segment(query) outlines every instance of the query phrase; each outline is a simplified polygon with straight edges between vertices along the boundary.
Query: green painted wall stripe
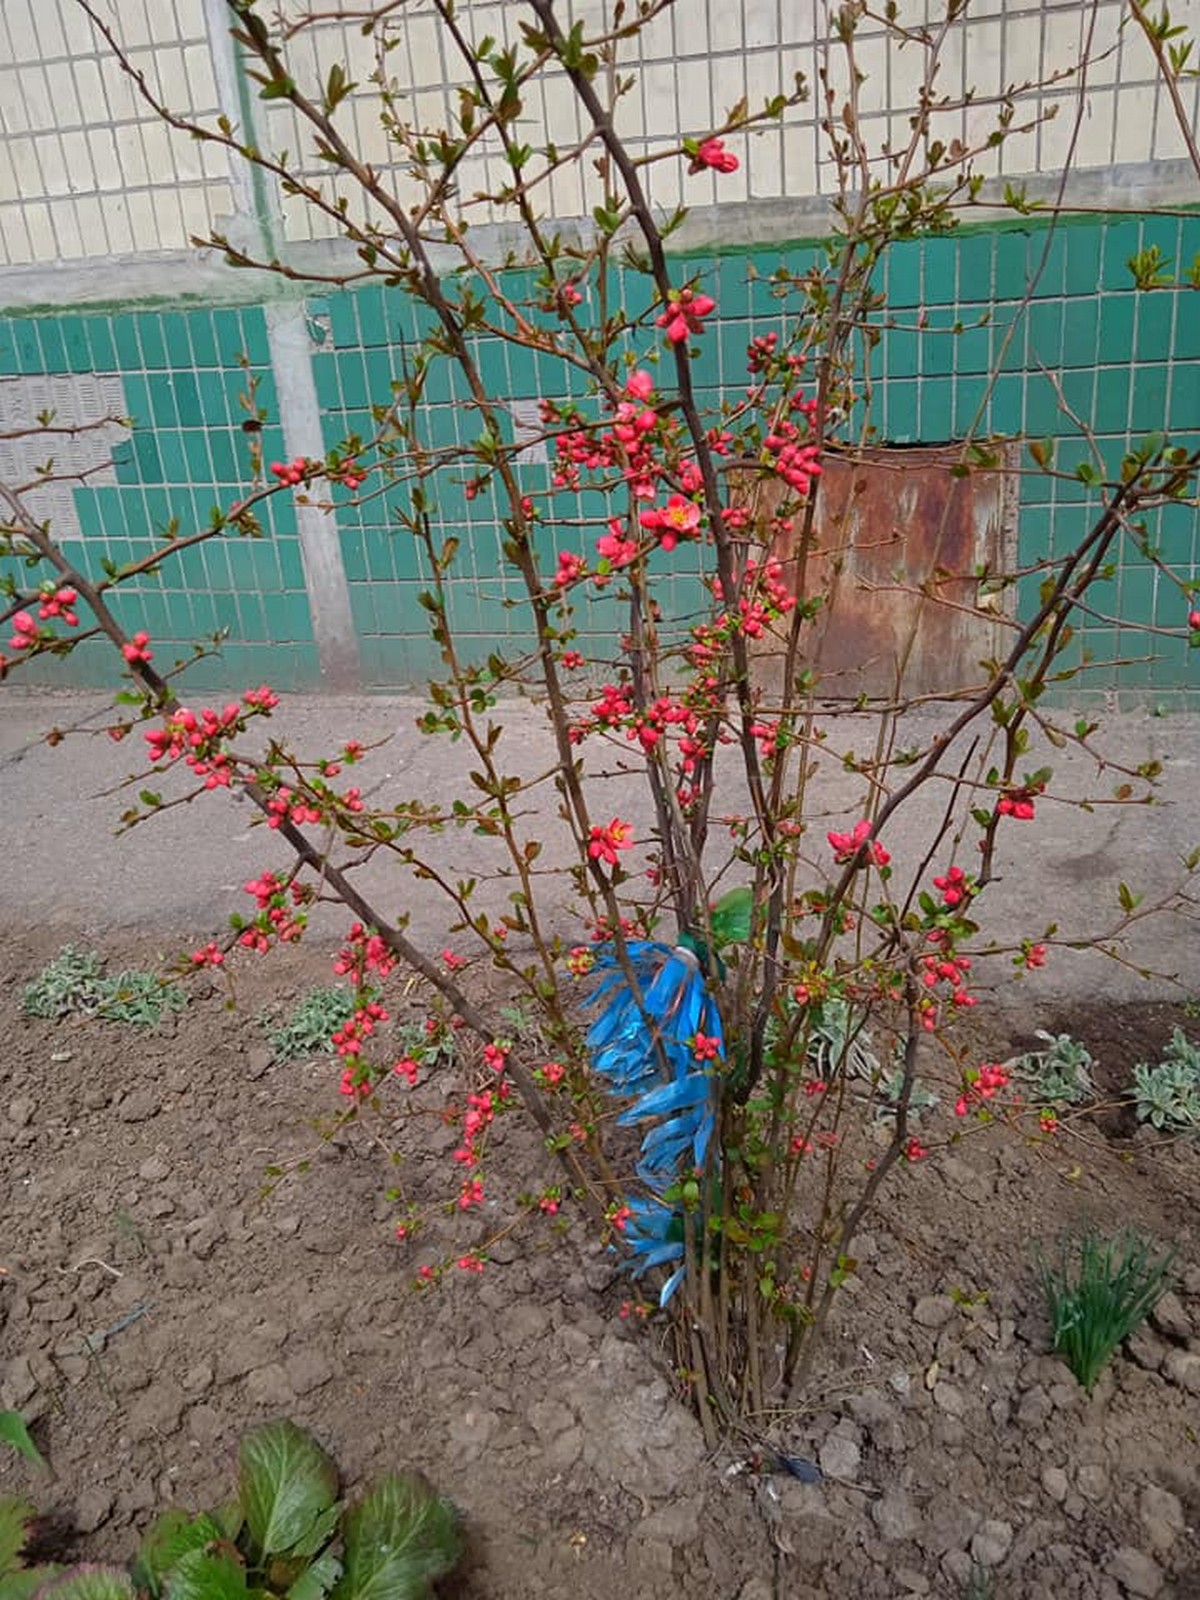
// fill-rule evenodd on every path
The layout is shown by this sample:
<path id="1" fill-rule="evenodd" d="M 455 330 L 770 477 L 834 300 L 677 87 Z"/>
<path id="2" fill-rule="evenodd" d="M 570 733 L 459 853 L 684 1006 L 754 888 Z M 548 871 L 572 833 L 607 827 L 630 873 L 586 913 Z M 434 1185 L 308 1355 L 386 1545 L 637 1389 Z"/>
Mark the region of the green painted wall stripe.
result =
<path id="1" fill-rule="evenodd" d="M 1154 242 L 1182 273 L 1200 250 L 1200 215 L 1079 219 L 1050 233 L 1041 218 L 895 246 L 879 273 L 888 304 L 870 360 L 877 436 L 899 445 L 960 439 L 982 406 L 985 432 L 1054 437 L 1062 464 L 1072 467 L 1084 448 L 1060 409 L 1058 394 L 1093 422 L 1101 448 L 1115 461 L 1138 424 L 1165 426 L 1194 444 L 1200 431 L 1200 323 L 1190 288 L 1135 292 L 1128 257 Z M 262 437 L 266 460 L 289 451 L 289 433 L 276 421 L 289 403 L 289 386 L 280 384 L 263 307 L 213 307 L 0 318 L 0 374 L 119 372 L 138 430 L 117 454 L 114 483 L 75 491 L 81 534 L 88 548 L 122 562 L 146 552 L 172 512 L 195 524 L 245 489 L 246 456 L 238 352 L 263 379 L 262 398 L 273 414 Z M 294 688 L 320 682 L 320 654 L 310 615 L 329 603 L 316 569 L 306 570 L 294 506 L 273 504 L 271 542 L 209 544 L 184 572 L 141 581 L 122 601 L 131 616 L 143 605 L 159 633 L 182 651 L 196 630 L 230 629 L 225 666 L 203 662 L 201 676 L 234 687 L 246 669 Z M 381 688 L 420 682 L 439 667 L 416 596 L 430 578 L 411 539 L 395 525 L 386 496 L 356 508 L 338 494 L 345 623 L 358 649 L 363 683 Z M 307 322 L 315 415 L 326 449 L 350 431 L 372 431 L 371 403 L 386 398 L 428 315 L 399 292 L 374 287 L 311 295 L 293 314 Z M 694 372 L 707 401 L 743 388 L 748 338 L 779 323 L 782 304 L 768 279 L 781 262 L 800 273 L 817 258 L 812 244 L 782 252 L 773 246 L 677 258 L 677 278 L 699 276 L 718 300 Z M 450 583 L 452 620 L 481 650 L 518 648 L 528 640 L 499 554 L 501 531 L 487 496 L 468 503 L 448 473 L 437 485 L 437 525 L 463 536 L 462 566 Z M 1181 595 L 1125 548 L 1092 617 L 1081 625 L 1078 647 L 1105 661 L 1149 652 L 1135 624 L 1180 627 Z M 1095 506 L 1082 484 L 1022 478 L 1019 558 L 1025 565 L 1061 552 L 1086 526 Z M 1096 693 L 1117 689 L 1156 701 L 1200 693 L 1200 655 L 1180 640 L 1158 638 L 1150 661 L 1136 659 L 1096 674 Z M 479 356 L 492 389 L 507 400 L 564 394 L 564 374 L 546 357 L 485 341 Z M 432 444 L 460 443 L 473 431 L 460 378 L 447 361 L 434 362 L 418 420 Z M 1176 507 L 1149 530 L 1172 562 L 1200 581 L 1195 516 Z M 609 596 L 582 605 L 579 620 L 585 648 L 615 653 L 620 624 Z M 649 301 L 645 279 L 617 277 L 635 310 Z M 685 551 L 677 578 L 679 604 L 690 606 L 695 593 Z M 67 673 L 76 682 L 99 670 L 93 655 Z M 534 489 L 548 482 L 544 465 L 520 468 Z M 605 508 L 594 494 L 580 508 L 600 519 Z M 1001 370 L 987 378 L 1007 341 Z M 63 681 L 52 662 L 45 680 Z M 512 275 L 518 291 L 530 275 Z"/>

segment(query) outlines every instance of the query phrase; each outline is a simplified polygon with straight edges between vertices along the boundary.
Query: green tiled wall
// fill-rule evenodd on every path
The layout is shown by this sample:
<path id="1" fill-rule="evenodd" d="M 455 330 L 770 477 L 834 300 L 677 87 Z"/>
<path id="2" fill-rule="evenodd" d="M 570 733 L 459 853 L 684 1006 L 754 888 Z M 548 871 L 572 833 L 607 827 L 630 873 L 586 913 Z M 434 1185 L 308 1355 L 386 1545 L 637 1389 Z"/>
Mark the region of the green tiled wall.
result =
<path id="1" fill-rule="evenodd" d="M 245 492 L 249 474 L 245 412 L 237 398 L 247 391 L 247 371 L 260 377 L 259 402 L 274 410 L 273 384 L 264 313 L 254 309 L 181 312 L 140 311 L 0 319 L 0 378 L 62 372 L 119 374 L 134 432 L 112 452 L 116 482 L 74 489 L 80 539 L 64 539 L 65 554 L 98 577 L 105 559 L 121 566 L 151 555 L 174 518 L 180 536 L 205 528 L 214 506 L 226 506 Z M 196 545 L 160 568 L 124 583 L 110 595 L 114 611 L 131 629 L 146 628 L 153 636 L 158 666 L 192 656 L 192 643 L 226 632 L 220 651 L 188 666 L 187 683 L 199 689 L 233 687 L 267 679 L 280 687 L 298 688 L 318 683 L 317 661 L 293 506 L 280 496 L 266 508 L 267 537 L 253 540 L 225 535 Z M 109 683 L 112 678 L 112 656 L 98 644 L 41 665 L 35 679 L 49 683 Z M 268 425 L 261 436 L 267 461 L 283 451 L 281 431 Z"/>
<path id="2" fill-rule="evenodd" d="M 1194 445 L 1200 432 L 1200 322 L 1191 288 L 1135 292 L 1127 259 L 1153 242 L 1184 274 L 1200 248 L 1200 217 L 1079 220 L 1050 232 L 1036 220 L 896 246 L 879 271 L 887 299 L 869 361 L 875 437 L 897 445 L 949 442 L 967 434 L 1054 436 L 1059 465 L 1074 466 L 1085 448 L 1065 407 L 1088 420 L 1110 467 L 1133 439 L 1162 426 Z M 263 378 L 260 401 L 276 414 L 264 315 L 254 309 L 0 319 L 0 373 L 118 371 L 139 428 L 118 454 L 116 486 L 78 489 L 76 499 L 85 550 L 121 562 L 146 553 L 171 514 L 193 527 L 246 487 L 238 351 Z M 263 676 L 286 688 L 314 684 L 318 667 L 293 512 L 279 496 L 269 540 L 213 540 L 120 596 L 124 614 L 181 651 L 197 633 L 228 627 L 222 658 L 197 665 L 197 679 L 233 686 Z M 341 545 L 365 684 L 382 688 L 419 682 L 439 669 L 417 596 L 430 579 L 421 550 L 391 514 L 396 493 L 339 509 Z M 313 370 L 328 445 L 352 431 L 371 435 L 371 404 L 384 402 L 416 350 L 427 313 L 398 292 L 372 288 L 309 298 Z M 1200 691 L 1200 657 L 1181 639 L 1141 633 L 1142 623 L 1179 631 L 1184 609 L 1178 592 L 1124 544 L 1077 644 L 1101 664 L 1090 683 L 1155 699 Z M 699 273 L 720 307 L 699 345 L 695 376 L 701 399 L 713 402 L 744 387 L 746 341 L 779 324 L 782 304 L 767 279 L 782 261 L 796 273 L 817 259 L 815 247 L 799 245 L 678 260 L 677 280 Z M 473 647 L 513 652 L 528 642 L 514 584 L 499 557 L 501 531 L 487 495 L 468 502 L 451 472 L 436 480 L 435 534 L 458 534 L 462 549 L 449 590 L 453 625 Z M 1096 505 L 1083 486 L 1022 473 L 1018 560 L 1025 567 L 1066 550 L 1088 525 Z M 478 349 L 486 382 L 507 400 L 564 396 L 564 375 L 557 363 L 493 340 Z M 461 442 L 478 430 L 455 367 L 438 359 L 431 370 L 416 420 L 433 447 Z M 1149 531 L 1171 566 L 1200 577 L 1194 512 L 1175 507 Z M 590 652 L 618 654 L 620 620 L 610 597 L 583 600 L 577 621 Z M 696 551 L 681 548 L 663 605 L 685 618 L 697 604 Z M 552 566 L 556 542 L 584 549 L 594 535 L 579 530 L 546 536 L 545 556 Z M 604 504 L 594 495 L 559 509 L 603 524 Z M 638 313 L 648 301 L 644 279 L 611 286 Z M 82 682 L 101 668 L 82 653 L 64 671 Z M 533 492 L 549 483 L 545 465 L 519 468 Z M 263 435 L 266 460 L 283 451 L 280 431 L 269 425 Z M 506 286 L 518 299 L 526 286 L 512 273 Z M 63 680 L 63 665 L 51 663 L 46 676 Z M 654 348 L 649 328 L 637 349 Z"/>

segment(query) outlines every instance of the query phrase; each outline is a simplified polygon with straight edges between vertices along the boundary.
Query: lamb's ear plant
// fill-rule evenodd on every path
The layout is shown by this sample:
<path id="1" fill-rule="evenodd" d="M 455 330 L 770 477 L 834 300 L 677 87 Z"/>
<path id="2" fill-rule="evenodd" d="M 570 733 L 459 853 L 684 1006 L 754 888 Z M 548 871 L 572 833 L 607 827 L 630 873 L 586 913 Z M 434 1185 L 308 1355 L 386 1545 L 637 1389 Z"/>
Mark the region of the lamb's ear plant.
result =
<path id="1" fill-rule="evenodd" d="M 0 1501 L 0 1600 L 233 1600 L 417 1600 L 426 1600 L 433 1583 L 453 1569 L 462 1553 L 457 1513 L 418 1473 L 388 1473 L 351 1505 L 340 1498 L 337 1466 L 310 1434 L 286 1420 L 252 1429 L 240 1442 L 237 1498 L 214 1512 L 192 1515 L 179 1508 L 168 1509 L 151 1526 L 129 1568 L 81 1563 L 66 1569 L 50 1565 L 26 1566 L 21 1558 L 33 1518 L 32 1508 L 19 1500 Z"/>
<path id="2" fill-rule="evenodd" d="M 84 952 L 67 945 L 23 991 L 23 1006 L 28 1015 L 58 1022 L 69 1016 L 93 1017 L 139 1027 L 156 1027 L 165 1016 L 184 1007 L 186 999 L 181 986 L 150 971 L 125 970 L 112 977 L 105 974 L 105 959 L 96 952 Z"/>
<path id="3" fill-rule="evenodd" d="M 1052 1328 L 1053 1350 L 1061 1355 L 1082 1387 L 1090 1394 L 1100 1374 L 1117 1347 L 1142 1324 L 1170 1284 L 1174 1250 L 1157 1256 L 1151 1243 L 1133 1233 L 1106 1240 L 1088 1231 L 1074 1240 L 1061 1242 L 1055 1263 L 1039 1260 L 1041 1280 Z"/>
<path id="4" fill-rule="evenodd" d="M 1135 1064 L 1133 1088 L 1138 1119 L 1163 1132 L 1183 1133 L 1200 1131 L 1200 1048 L 1189 1041 L 1181 1028 L 1176 1027 L 1159 1063 L 1153 1066 L 1147 1063 Z"/>
<path id="5" fill-rule="evenodd" d="M 356 1002 L 353 991 L 344 984 L 313 987 L 301 998 L 286 1019 L 272 1026 L 269 1017 L 263 1019 L 276 1061 L 290 1061 L 309 1056 L 332 1053 L 331 1035 L 353 1016 Z"/>
<path id="6" fill-rule="evenodd" d="M 1052 1034 L 1039 1028 L 1035 1035 L 1043 1042 L 1042 1047 L 1026 1052 L 1012 1062 L 1012 1075 L 1028 1086 L 1029 1100 L 1050 1106 L 1071 1106 L 1094 1097 L 1095 1091 L 1092 1073 L 1097 1064 L 1087 1047 L 1067 1033 Z"/>

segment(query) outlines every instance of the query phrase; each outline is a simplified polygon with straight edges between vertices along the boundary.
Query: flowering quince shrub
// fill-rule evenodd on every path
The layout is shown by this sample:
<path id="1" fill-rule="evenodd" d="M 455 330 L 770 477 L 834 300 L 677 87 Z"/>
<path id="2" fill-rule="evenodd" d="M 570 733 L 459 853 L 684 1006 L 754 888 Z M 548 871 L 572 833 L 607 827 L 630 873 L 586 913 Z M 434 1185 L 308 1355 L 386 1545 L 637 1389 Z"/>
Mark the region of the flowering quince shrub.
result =
<path id="1" fill-rule="evenodd" d="M 302 940 L 316 896 L 344 907 L 347 935 L 333 968 L 353 994 L 331 1039 L 346 1118 L 386 1114 L 441 1084 L 456 1136 L 443 1197 L 462 1244 L 411 1272 L 418 1285 L 483 1273 L 497 1231 L 551 1225 L 567 1203 L 581 1206 L 632 1273 L 623 1316 L 668 1315 L 706 1426 L 770 1402 L 765 1353 L 783 1344 L 783 1389 L 801 1381 L 836 1291 L 852 1269 L 852 1236 L 882 1188 L 970 1129 L 1002 1117 L 1037 1138 L 1054 1136 L 1054 1117 L 1022 1101 L 1005 1068 L 974 1059 L 954 1025 L 976 1005 L 979 964 L 1039 970 L 1059 941 L 1056 927 L 1032 923 L 1006 944 L 987 934 L 983 918 L 999 859 L 1012 876 L 1054 790 L 1051 767 L 1026 768 L 1033 734 L 1091 749 L 1094 723 L 1059 724 L 1043 700 L 1066 677 L 1072 617 L 1123 541 L 1146 551 L 1149 514 L 1196 491 L 1197 454 L 1156 434 L 1087 480 L 1098 510 L 1076 547 L 1040 568 L 1041 588 L 976 686 L 957 692 L 936 737 L 892 760 L 904 688 L 878 714 L 877 759 L 842 748 L 837 713 L 815 710 L 814 619 L 838 626 L 838 590 L 813 588 L 823 468 L 831 451 L 852 452 L 870 411 L 860 332 L 879 305 L 879 268 L 893 240 L 948 231 L 976 191 L 975 155 L 1019 130 L 1012 103 L 972 148 L 937 141 L 937 117 L 962 112 L 933 89 L 952 19 L 931 46 L 907 159 L 874 165 L 853 114 L 833 119 L 838 232 L 822 269 L 776 275 L 777 324 L 748 338 L 743 379 L 707 404 L 694 378 L 720 309 L 711 283 L 681 280 L 664 244 L 680 217 L 662 219 L 647 188 L 652 163 L 673 158 L 690 181 L 721 183 L 758 127 L 789 117 L 805 86 L 659 154 L 634 156 L 616 130 L 627 64 L 645 22 L 617 5 L 593 38 L 554 0 L 526 0 L 515 44 L 476 37 L 448 3 L 433 9 L 463 83 L 453 127 L 419 126 L 391 63 L 405 8 L 367 5 L 354 14 L 379 54 L 373 85 L 383 128 L 421 203 L 402 200 L 358 154 L 339 108 L 355 87 L 338 61 L 311 77 L 303 9 L 228 0 L 231 26 L 265 98 L 288 101 L 339 192 L 223 125 L 193 124 L 154 100 L 102 7 L 77 0 L 158 112 L 199 139 L 238 153 L 336 225 L 371 276 L 418 299 L 431 330 L 378 412 L 375 436 L 343 439 L 324 457 L 266 464 L 251 449 L 247 492 L 187 539 L 260 536 L 260 504 L 272 496 L 386 495 L 429 580 L 420 600 L 443 665 L 417 727 L 468 752 L 469 783 L 449 805 L 416 798 L 374 806 L 351 775 L 371 752 L 359 741 L 302 761 L 278 731 L 261 746 L 251 736 L 280 706 L 270 687 L 247 688 L 221 705 L 192 704 L 145 631 L 124 631 L 109 592 L 147 563 L 98 575 L 76 570 L 12 486 L 1 488 L 6 543 L 43 582 L 8 586 L 9 668 L 97 632 L 110 640 L 126 679 L 110 736 L 135 737 L 142 758 L 125 824 L 226 789 L 249 797 L 292 860 L 251 880 L 228 936 L 203 941 L 182 964 L 200 969 Z M 530 643 L 519 655 L 477 658 L 452 625 L 460 541 L 441 532 L 437 495 L 453 486 L 494 506 Z M 562 390 L 540 401 L 549 473 L 530 468 L 477 358 L 481 336 L 515 343 L 562 367 Z M 454 173 L 487 140 L 507 171 L 487 203 L 522 233 L 523 290 L 477 248 Z M 514 1112 L 532 1119 L 546 1154 L 508 1219 L 483 1222 L 496 1124 Z M 401 862 L 446 907 L 449 943 L 426 951 L 372 898 L 371 865 L 382 856 Z M 502 700 L 517 691 L 537 694 L 555 741 L 557 766 L 536 782 L 510 773 Z M 568 245 L 540 210 L 548 176 L 585 159 L 602 185 L 590 235 Z M 421 397 L 432 374 L 452 362 L 466 387 L 479 436 L 450 455 L 427 436 Z M 568 81 L 590 134 L 587 150 L 529 144 L 543 75 Z M 817 822 L 809 764 L 822 751 L 863 777 L 862 799 L 846 816 Z M 911 1116 L 919 1053 L 936 1041 L 954 1116 L 916 1131 Z M 492 966 L 538 1018 L 533 1034 L 517 1035 L 473 996 L 476 965 Z M 467 828 L 494 852 L 492 878 L 454 878 L 426 839 Z M 652 825 L 614 814 L 591 777 L 617 763 L 644 777 Z M 576 626 L 580 609 L 601 602 L 621 617 L 619 647 L 597 657 Z M 431 998 L 424 1026 L 397 1028 L 392 992 L 417 975 Z M 1125 888 L 1110 925 L 1092 931 L 1107 949 L 1150 907 Z M 894 822 L 936 794 L 923 845 L 900 852 Z M 852 86 L 858 7 L 840 7 L 835 24 Z M 696 578 L 701 608 L 680 616 L 668 600 L 680 572 Z M 397 1248 L 408 1249 L 426 1218 L 398 1197 Z M 1200 644 L 1200 616 L 1181 577 L 1180 629 Z M 984 440 L 964 444 L 962 472 L 993 462 Z M 218 235 L 211 242 L 237 265 L 272 269 Z M 757 652 L 769 640 L 783 655 L 770 689 Z M 1123 799 L 1155 777 L 1120 765 Z M 566 878 L 540 864 L 552 833 Z M 870 1117 L 887 1081 L 887 1119 Z M 611 299 L 619 261 L 628 298 Z"/>

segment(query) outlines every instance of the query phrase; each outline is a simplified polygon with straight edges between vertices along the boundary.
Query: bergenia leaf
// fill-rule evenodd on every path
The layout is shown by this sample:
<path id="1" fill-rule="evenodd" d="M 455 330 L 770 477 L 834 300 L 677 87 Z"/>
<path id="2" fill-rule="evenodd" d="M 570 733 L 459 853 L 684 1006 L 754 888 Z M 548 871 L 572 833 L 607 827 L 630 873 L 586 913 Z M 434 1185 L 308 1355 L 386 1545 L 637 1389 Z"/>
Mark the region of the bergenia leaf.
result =
<path id="1" fill-rule="evenodd" d="M 127 1572 L 121 1568 L 96 1564 L 81 1564 L 70 1568 L 41 1585 L 37 1591 L 38 1600 L 135 1600 L 135 1588 Z"/>
<path id="2" fill-rule="evenodd" d="M 342 1573 L 342 1564 L 338 1558 L 327 1551 L 306 1567 L 287 1592 L 287 1600 L 322 1600 Z"/>
<path id="3" fill-rule="evenodd" d="M 315 1558 L 336 1532 L 343 1509 L 343 1502 L 337 1501 L 315 1519 L 301 1539 L 287 1549 L 286 1556 L 290 1559 L 309 1560 Z"/>
<path id="4" fill-rule="evenodd" d="M 244 1437 L 239 1448 L 239 1493 L 249 1533 L 256 1552 L 264 1557 L 280 1554 L 295 1546 L 337 1499 L 338 1475 L 333 1462 L 309 1434 L 286 1420 L 257 1427 Z"/>
<path id="5" fill-rule="evenodd" d="M 332 1592 L 331 1600 L 425 1600 L 430 1584 L 453 1568 L 462 1552 L 457 1515 L 451 1503 L 438 1495 L 420 1474 L 386 1476 L 344 1519 L 344 1574 Z"/>
<path id="6" fill-rule="evenodd" d="M 192 1550 L 183 1555 L 167 1576 L 164 1592 L 167 1600 L 246 1600 L 248 1591 L 245 1567 L 236 1556 L 224 1550 Z"/>
<path id="7" fill-rule="evenodd" d="M 62 1571 L 60 1565 L 48 1564 L 25 1568 L 18 1568 L 0 1576 L 0 1600 L 29 1600 Z"/>
<path id="8" fill-rule="evenodd" d="M 222 1538 L 222 1529 L 211 1516 L 201 1515 L 194 1518 L 180 1508 L 171 1508 L 160 1515 L 148 1531 L 131 1568 L 131 1574 L 137 1587 L 155 1597 L 161 1593 L 167 1576 L 185 1554 L 193 1550 L 201 1550 Z"/>
<path id="9" fill-rule="evenodd" d="M 30 1524 L 34 1516 L 34 1506 L 16 1497 L 0 1498 L 0 1579 L 20 1566 L 19 1558 L 26 1543 Z"/>

